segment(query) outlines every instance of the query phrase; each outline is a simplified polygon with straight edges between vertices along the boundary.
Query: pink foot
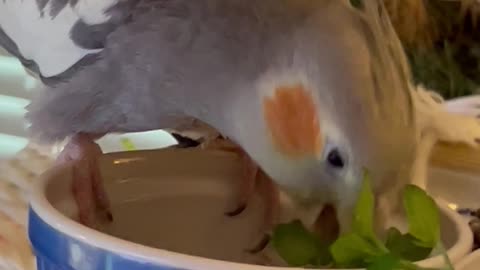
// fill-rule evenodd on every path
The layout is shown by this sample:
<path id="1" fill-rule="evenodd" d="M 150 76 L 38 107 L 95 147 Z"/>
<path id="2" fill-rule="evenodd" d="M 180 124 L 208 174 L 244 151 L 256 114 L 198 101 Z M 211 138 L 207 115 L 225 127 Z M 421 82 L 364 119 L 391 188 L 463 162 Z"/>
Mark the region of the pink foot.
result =
<path id="1" fill-rule="evenodd" d="M 259 190 L 259 193 L 264 202 L 265 208 L 262 225 L 259 232 L 260 234 L 260 240 L 252 248 L 247 250 L 249 252 L 253 254 L 257 253 L 265 249 L 270 241 L 270 233 L 278 221 L 279 214 L 280 210 L 280 195 L 279 190 L 270 177 L 263 172 L 262 170 L 258 169 L 256 178 L 251 181 L 255 182 L 255 180 Z"/>
<path id="2" fill-rule="evenodd" d="M 236 216 L 242 213 L 246 208 L 249 201 L 258 187 L 260 195 L 264 202 L 265 208 L 264 218 L 260 229 L 261 239 L 253 248 L 247 250 L 248 252 L 253 253 L 259 252 L 265 248 L 269 241 L 269 237 L 267 233 L 272 230 L 277 220 L 280 208 L 279 197 L 279 191 L 272 180 L 259 168 L 241 148 L 229 140 L 221 138 L 217 138 L 212 140 L 208 140 L 200 146 L 204 149 L 218 149 L 237 153 L 241 157 L 244 168 L 243 175 L 243 180 L 240 185 L 237 201 L 237 207 L 233 210 L 225 214 L 231 217 Z"/>
<path id="3" fill-rule="evenodd" d="M 98 167 L 97 160 L 102 153 L 101 149 L 94 141 L 94 139 L 102 136 L 96 136 L 84 134 L 79 134 L 72 137 L 59 156 L 56 161 L 57 164 L 71 163 L 73 167 L 73 176 L 72 191 L 77 204 L 79 216 L 79 221 L 86 226 L 95 226 L 95 217 L 98 212 L 104 219 L 111 221 L 113 220 L 108 199 L 102 184 L 101 174 Z"/>
<path id="4" fill-rule="evenodd" d="M 234 148 L 229 150 L 240 155 L 242 160 L 243 166 L 243 180 L 240 185 L 236 201 L 237 201 L 237 207 L 233 210 L 226 213 L 226 215 L 231 216 L 236 216 L 242 213 L 246 208 L 249 200 L 250 200 L 254 193 L 257 182 L 257 176 L 259 172 L 259 169 L 255 163 L 239 148 Z"/>

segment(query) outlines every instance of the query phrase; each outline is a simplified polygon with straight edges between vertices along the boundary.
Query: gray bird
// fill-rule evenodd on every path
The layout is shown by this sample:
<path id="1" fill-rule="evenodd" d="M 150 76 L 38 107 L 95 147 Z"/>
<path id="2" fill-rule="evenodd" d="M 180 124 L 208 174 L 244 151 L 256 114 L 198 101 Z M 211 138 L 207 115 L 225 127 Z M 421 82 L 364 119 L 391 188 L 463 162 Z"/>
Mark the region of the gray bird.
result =
<path id="1" fill-rule="evenodd" d="M 44 0 L 30 1 L 0 0 L 0 43 L 26 66 L 40 77 L 45 84 L 28 107 L 27 117 L 32 138 L 42 143 L 52 143 L 68 139 L 68 143 L 59 158 L 58 163 L 70 162 L 74 164 L 74 193 L 78 204 L 81 222 L 88 225 L 93 224 L 95 208 L 109 211 L 108 201 L 103 191 L 96 161 L 102 149 L 93 141 L 107 134 L 187 127 L 197 121 L 211 127 L 224 137 L 244 159 L 245 179 L 240 198 L 249 198 L 260 170 L 280 188 L 304 205 L 333 205 L 342 231 L 348 230 L 364 167 L 370 171 L 375 195 L 389 197 L 386 213 L 397 207 L 399 188 L 409 180 L 417 144 L 417 129 L 405 58 L 380 1 L 365 1 L 363 9 L 356 9 L 346 0 L 95 0 Z M 270 184 L 265 194 L 269 209 L 265 223 L 271 225 L 278 203 L 277 188 Z M 212 137 L 210 144 L 223 144 Z"/>

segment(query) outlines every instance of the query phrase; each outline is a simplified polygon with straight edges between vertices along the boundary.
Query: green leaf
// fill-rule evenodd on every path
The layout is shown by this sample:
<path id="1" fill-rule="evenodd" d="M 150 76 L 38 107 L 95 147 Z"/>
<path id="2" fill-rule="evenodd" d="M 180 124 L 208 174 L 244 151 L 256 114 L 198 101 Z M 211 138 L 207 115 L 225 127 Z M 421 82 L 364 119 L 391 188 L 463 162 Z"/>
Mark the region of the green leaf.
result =
<path id="1" fill-rule="evenodd" d="M 361 236 L 366 238 L 372 240 L 376 238 L 373 230 L 374 206 L 374 198 L 371 187 L 370 181 L 370 177 L 367 171 L 365 169 L 364 173 L 362 186 L 360 192 L 354 211 L 354 216 L 352 225 L 353 231 Z"/>
<path id="2" fill-rule="evenodd" d="M 367 270 L 394 270 L 401 269 L 401 260 L 393 254 L 387 253 L 387 254 L 377 257 L 368 265 Z"/>
<path id="3" fill-rule="evenodd" d="M 440 223 L 439 212 L 436 204 L 434 201 L 425 191 L 418 187 L 413 185 L 407 185 L 404 194 L 404 205 L 409 225 L 409 234 L 418 240 L 418 244 L 419 246 L 432 248 L 435 247 L 439 240 L 440 236 Z"/>
<path id="4" fill-rule="evenodd" d="M 316 237 L 307 230 L 300 221 L 296 220 L 287 224 L 278 224 L 274 230 L 272 237 L 272 243 L 279 256 L 283 258 L 289 265 L 298 267 L 307 265 L 311 263 L 317 263 L 320 259 L 323 263 L 324 258 L 321 253 L 329 253 L 326 247 L 322 248 L 321 244 L 317 241 Z"/>
<path id="5" fill-rule="evenodd" d="M 318 253 L 316 258 L 311 262 L 312 264 L 313 265 L 319 268 L 330 265 L 333 261 L 333 259 L 328 249 L 328 247 L 329 246 L 325 245 L 321 247 L 321 251 Z"/>
<path id="6" fill-rule="evenodd" d="M 330 253 L 331 253 L 335 263 L 340 266 L 350 266 L 359 267 L 358 263 L 366 262 L 366 258 L 367 259 L 371 257 L 383 255 L 383 251 L 374 245 L 369 241 L 354 233 L 350 233 L 342 236 L 330 247 Z"/>
<path id="7" fill-rule="evenodd" d="M 423 247 L 416 244 L 418 240 L 409 234 L 402 234 L 398 229 L 394 228 L 390 228 L 387 233 L 386 247 L 392 254 L 397 256 L 402 259 L 414 262 L 419 261 L 425 259 L 430 255 L 432 251 L 432 247 Z"/>

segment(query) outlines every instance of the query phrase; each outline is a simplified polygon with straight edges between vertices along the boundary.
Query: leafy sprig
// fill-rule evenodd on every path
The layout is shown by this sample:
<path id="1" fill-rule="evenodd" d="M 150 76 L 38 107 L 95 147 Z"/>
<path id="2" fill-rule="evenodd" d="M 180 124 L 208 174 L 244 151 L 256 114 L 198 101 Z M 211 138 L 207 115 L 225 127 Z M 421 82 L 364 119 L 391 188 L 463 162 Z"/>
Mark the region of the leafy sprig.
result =
<path id="1" fill-rule="evenodd" d="M 368 173 L 365 173 L 362 188 L 355 208 L 351 231 L 342 235 L 330 246 L 322 242 L 312 233 L 307 230 L 300 221 L 296 220 L 290 223 L 277 225 L 272 237 L 273 246 L 278 253 L 289 265 L 297 267 L 323 267 L 327 266 L 333 268 L 365 268 L 369 270 L 420 270 L 427 269 L 416 265 L 412 262 L 423 260 L 428 257 L 436 246 L 440 244 L 447 265 L 446 269 L 454 270 L 440 242 L 440 223 L 439 210 L 433 199 L 423 190 L 413 185 L 408 185 L 404 191 L 404 206 L 409 226 L 407 233 L 402 233 L 397 229 L 392 227 L 388 230 L 385 244 L 376 236 L 373 229 L 374 211 L 374 198 Z"/>

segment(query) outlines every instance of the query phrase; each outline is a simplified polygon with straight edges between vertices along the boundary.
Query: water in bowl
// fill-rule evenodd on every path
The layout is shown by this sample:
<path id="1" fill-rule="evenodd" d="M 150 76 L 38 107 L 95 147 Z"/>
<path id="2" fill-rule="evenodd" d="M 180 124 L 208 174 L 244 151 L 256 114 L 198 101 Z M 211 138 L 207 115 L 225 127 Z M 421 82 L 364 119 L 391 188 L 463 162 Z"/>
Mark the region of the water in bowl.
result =
<path id="1" fill-rule="evenodd" d="M 156 248 L 191 255 L 220 260 L 243 263 L 277 266 L 287 266 L 269 247 L 262 253 L 253 255 L 245 251 L 260 239 L 259 229 L 261 224 L 263 207 L 259 198 L 255 197 L 243 213 L 235 217 L 229 217 L 224 214 L 230 206 L 225 196 L 216 196 L 212 193 L 204 195 L 188 193 L 171 195 L 164 193 L 163 196 L 156 196 L 136 197 L 113 204 L 113 212 L 115 219 L 113 223 L 103 226 L 100 230 L 115 237 Z M 394 219 L 390 224 L 404 232 L 409 227 L 403 219 Z M 455 242 L 450 235 L 444 235 L 444 243 L 448 248 Z M 450 222 L 442 215 L 442 227 L 451 227 Z M 435 256 L 440 254 L 439 250 L 435 249 L 430 256 Z"/>
<path id="2" fill-rule="evenodd" d="M 274 262 L 263 254 L 252 255 L 245 251 L 260 239 L 259 229 L 261 224 L 263 210 L 258 198 L 254 198 L 250 204 L 243 213 L 235 217 L 229 217 L 224 214 L 228 208 L 223 197 L 192 195 L 178 195 L 172 196 L 165 196 L 154 198 L 143 198 L 121 202 L 113 205 L 114 222 L 100 228 L 103 232 L 122 239 L 157 248 L 186 254 L 227 261 L 256 264 L 284 265 L 280 261 Z"/>

